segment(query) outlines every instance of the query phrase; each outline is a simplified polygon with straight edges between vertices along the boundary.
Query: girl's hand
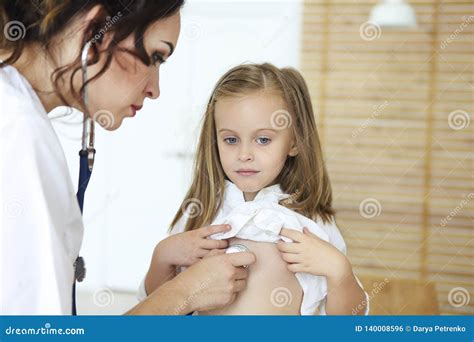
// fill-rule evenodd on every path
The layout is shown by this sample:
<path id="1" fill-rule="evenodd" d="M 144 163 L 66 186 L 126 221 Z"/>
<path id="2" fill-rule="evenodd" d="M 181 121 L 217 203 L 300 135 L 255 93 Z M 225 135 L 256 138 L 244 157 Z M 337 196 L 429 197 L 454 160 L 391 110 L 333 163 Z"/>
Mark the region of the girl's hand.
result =
<path id="1" fill-rule="evenodd" d="M 281 254 L 282 259 L 288 263 L 288 269 L 292 272 L 302 272 L 325 276 L 333 280 L 342 279 L 352 272 L 351 266 L 346 256 L 335 247 L 312 233 L 305 227 L 302 233 L 295 230 L 283 228 L 279 234 L 293 240 L 293 242 L 278 241 L 277 247 Z"/>
<path id="2" fill-rule="evenodd" d="M 207 238 L 211 235 L 220 232 L 227 232 L 232 228 L 228 225 L 213 225 L 172 235 L 163 240 L 157 245 L 154 253 L 161 262 L 171 266 L 190 266 L 205 257 L 211 250 L 218 249 L 224 249 L 228 247 L 228 240 L 215 240 Z"/>

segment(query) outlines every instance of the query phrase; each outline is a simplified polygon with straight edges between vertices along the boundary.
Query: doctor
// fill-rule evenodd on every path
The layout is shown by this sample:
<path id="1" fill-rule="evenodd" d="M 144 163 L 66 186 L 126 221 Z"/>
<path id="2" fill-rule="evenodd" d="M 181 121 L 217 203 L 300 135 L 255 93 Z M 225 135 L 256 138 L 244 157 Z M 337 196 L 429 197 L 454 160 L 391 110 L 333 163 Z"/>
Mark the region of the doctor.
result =
<path id="1" fill-rule="evenodd" d="M 74 264 L 78 256 L 83 236 L 83 222 L 62 149 L 47 114 L 57 106 L 66 105 L 80 110 L 111 131 L 119 128 L 126 117 L 132 118 L 141 107 L 145 98 L 155 99 L 159 97 L 159 67 L 174 53 L 180 30 L 180 11 L 184 0 L 153 1 L 77 0 L 45 0 L 41 1 L 0 1 L 0 109 L 0 315 L 40 314 L 45 315 L 70 315 L 73 311 L 73 285 L 76 279 Z M 246 285 L 247 271 L 241 266 L 253 263 L 256 257 L 251 253 L 223 254 L 223 245 L 215 245 L 206 256 L 175 278 L 162 285 L 135 307 L 129 310 L 128 314 L 180 314 L 209 309 L 229 304 Z M 81 54 L 84 50 L 87 63 L 87 83 L 82 82 Z M 225 227 L 203 227 L 203 232 L 220 231 Z"/>

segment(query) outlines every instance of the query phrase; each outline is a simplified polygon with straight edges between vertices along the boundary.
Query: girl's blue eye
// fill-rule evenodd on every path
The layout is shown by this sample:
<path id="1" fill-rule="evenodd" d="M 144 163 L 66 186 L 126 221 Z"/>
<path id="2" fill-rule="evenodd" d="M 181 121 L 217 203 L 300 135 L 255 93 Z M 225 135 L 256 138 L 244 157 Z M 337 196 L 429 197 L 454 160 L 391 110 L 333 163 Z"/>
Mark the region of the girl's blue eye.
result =
<path id="1" fill-rule="evenodd" d="M 257 139 L 257 143 L 261 145 L 266 145 L 270 143 L 271 141 L 271 139 L 266 137 L 260 137 L 258 138 Z"/>
<path id="2" fill-rule="evenodd" d="M 228 144 L 232 144 L 230 145 L 237 143 L 237 138 L 235 137 L 227 137 L 229 138 L 225 138 L 224 141 Z"/>

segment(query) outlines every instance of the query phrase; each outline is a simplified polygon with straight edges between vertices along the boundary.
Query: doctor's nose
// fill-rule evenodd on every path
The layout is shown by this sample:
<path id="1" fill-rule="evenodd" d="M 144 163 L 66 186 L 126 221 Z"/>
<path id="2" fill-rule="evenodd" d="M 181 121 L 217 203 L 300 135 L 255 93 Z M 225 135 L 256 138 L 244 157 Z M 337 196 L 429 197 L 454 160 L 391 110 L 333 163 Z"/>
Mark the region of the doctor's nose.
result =
<path id="1" fill-rule="evenodd" d="M 157 99 L 160 95 L 159 76 L 158 71 L 157 73 L 154 69 L 145 87 L 145 96 L 152 99 Z"/>

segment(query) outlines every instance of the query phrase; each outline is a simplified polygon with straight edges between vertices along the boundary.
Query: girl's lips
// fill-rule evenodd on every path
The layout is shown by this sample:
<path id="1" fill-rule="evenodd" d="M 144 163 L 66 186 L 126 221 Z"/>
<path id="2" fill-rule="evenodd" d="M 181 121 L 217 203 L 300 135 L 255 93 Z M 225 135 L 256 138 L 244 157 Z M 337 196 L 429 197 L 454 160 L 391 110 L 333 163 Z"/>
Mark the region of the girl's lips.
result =
<path id="1" fill-rule="evenodd" d="M 249 170 L 238 170 L 240 171 L 236 171 L 239 175 L 244 176 L 251 176 L 256 174 L 260 172 L 259 171 Z"/>

